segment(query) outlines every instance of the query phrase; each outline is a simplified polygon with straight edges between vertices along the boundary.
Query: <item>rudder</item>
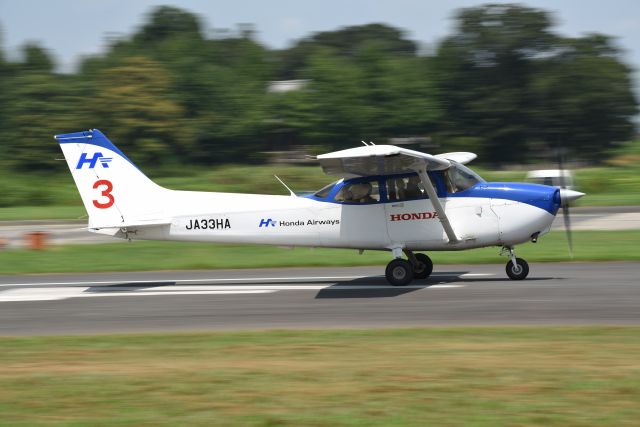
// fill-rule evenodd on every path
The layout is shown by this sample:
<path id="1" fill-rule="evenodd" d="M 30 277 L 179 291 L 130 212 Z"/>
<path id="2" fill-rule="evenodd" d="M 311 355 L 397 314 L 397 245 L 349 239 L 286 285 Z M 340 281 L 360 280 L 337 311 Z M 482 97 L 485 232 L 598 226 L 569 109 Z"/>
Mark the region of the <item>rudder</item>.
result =
<path id="1" fill-rule="evenodd" d="M 167 190 L 159 186 L 148 178 L 98 129 L 58 135 L 54 137 L 59 143 L 89 216 L 89 228 L 117 227 L 123 224 L 163 217 L 162 206 L 163 194 Z"/>

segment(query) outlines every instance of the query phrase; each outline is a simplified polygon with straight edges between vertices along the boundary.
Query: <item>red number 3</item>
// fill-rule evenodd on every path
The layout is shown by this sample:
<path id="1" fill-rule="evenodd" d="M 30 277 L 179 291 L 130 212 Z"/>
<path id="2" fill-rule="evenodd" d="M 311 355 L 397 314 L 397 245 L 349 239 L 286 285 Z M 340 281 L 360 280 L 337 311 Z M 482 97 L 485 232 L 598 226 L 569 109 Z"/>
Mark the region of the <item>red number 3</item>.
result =
<path id="1" fill-rule="evenodd" d="M 93 185 L 93 189 L 97 189 L 100 186 L 106 186 L 106 189 L 102 190 L 101 195 L 105 197 L 109 200 L 104 203 L 98 202 L 97 200 L 93 200 L 93 205 L 97 208 L 101 209 L 105 209 L 111 207 L 114 203 L 114 198 L 111 192 L 113 189 L 113 184 L 108 180 L 97 180 Z"/>

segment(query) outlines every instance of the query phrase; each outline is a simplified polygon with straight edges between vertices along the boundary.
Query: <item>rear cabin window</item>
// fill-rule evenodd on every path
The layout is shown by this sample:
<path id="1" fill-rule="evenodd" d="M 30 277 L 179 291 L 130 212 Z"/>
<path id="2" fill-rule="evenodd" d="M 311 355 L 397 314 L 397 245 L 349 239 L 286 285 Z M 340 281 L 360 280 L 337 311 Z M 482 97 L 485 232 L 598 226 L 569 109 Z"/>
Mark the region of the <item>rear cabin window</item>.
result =
<path id="1" fill-rule="evenodd" d="M 377 180 L 372 180 L 370 181 L 364 181 L 348 184 L 342 187 L 335 197 L 335 201 L 346 203 L 375 203 L 380 201 L 380 194 Z"/>

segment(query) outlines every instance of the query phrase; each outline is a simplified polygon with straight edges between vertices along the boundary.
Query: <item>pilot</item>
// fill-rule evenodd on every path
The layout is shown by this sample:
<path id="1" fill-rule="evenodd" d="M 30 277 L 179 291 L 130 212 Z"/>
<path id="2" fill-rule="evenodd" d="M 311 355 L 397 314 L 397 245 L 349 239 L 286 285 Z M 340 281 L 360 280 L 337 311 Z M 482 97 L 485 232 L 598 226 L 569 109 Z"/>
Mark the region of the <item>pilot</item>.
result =
<path id="1" fill-rule="evenodd" d="M 372 185 L 368 182 L 363 183 L 359 183 L 351 185 L 350 191 L 352 198 L 352 202 L 366 203 L 375 202 L 376 200 L 371 196 L 372 190 Z"/>
<path id="2" fill-rule="evenodd" d="M 420 179 L 417 175 L 409 177 L 406 189 L 406 198 L 417 198 L 422 197 L 422 191 L 419 186 Z"/>
<path id="3" fill-rule="evenodd" d="M 403 200 L 407 199 L 406 185 L 404 180 L 403 178 L 399 178 L 395 180 L 395 184 L 397 193 L 397 200 Z"/>
<path id="4" fill-rule="evenodd" d="M 387 183 L 387 196 L 388 200 L 392 201 L 394 200 L 398 200 L 398 197 L 396 191 L 396 187 L 395 180 L 389 180 Z"/>

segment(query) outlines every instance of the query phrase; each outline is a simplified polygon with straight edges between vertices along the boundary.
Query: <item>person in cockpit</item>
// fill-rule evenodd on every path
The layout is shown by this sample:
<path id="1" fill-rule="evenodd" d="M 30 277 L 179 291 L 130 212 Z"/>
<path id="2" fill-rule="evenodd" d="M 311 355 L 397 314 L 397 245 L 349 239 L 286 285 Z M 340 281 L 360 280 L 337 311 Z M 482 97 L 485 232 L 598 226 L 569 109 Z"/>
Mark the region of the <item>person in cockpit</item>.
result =
<path id="1" fill-rule="evenodd" d="M 375 202 L 376 200 L 371 196 L 372 190 L 372 185 L 368 182 L 353 184 L 350 189 L 351 195 L 351 202 L 366 203 Z"/>
<path id="2" fill-rule="evenodd" d="M 408 180 L 406 190 L 405 190 L 407 198 L 417 198 L 422 197 L 423 193 L 419 186 L 420 182 L 420 178 L 417 176 L 411 176 Z"/>

